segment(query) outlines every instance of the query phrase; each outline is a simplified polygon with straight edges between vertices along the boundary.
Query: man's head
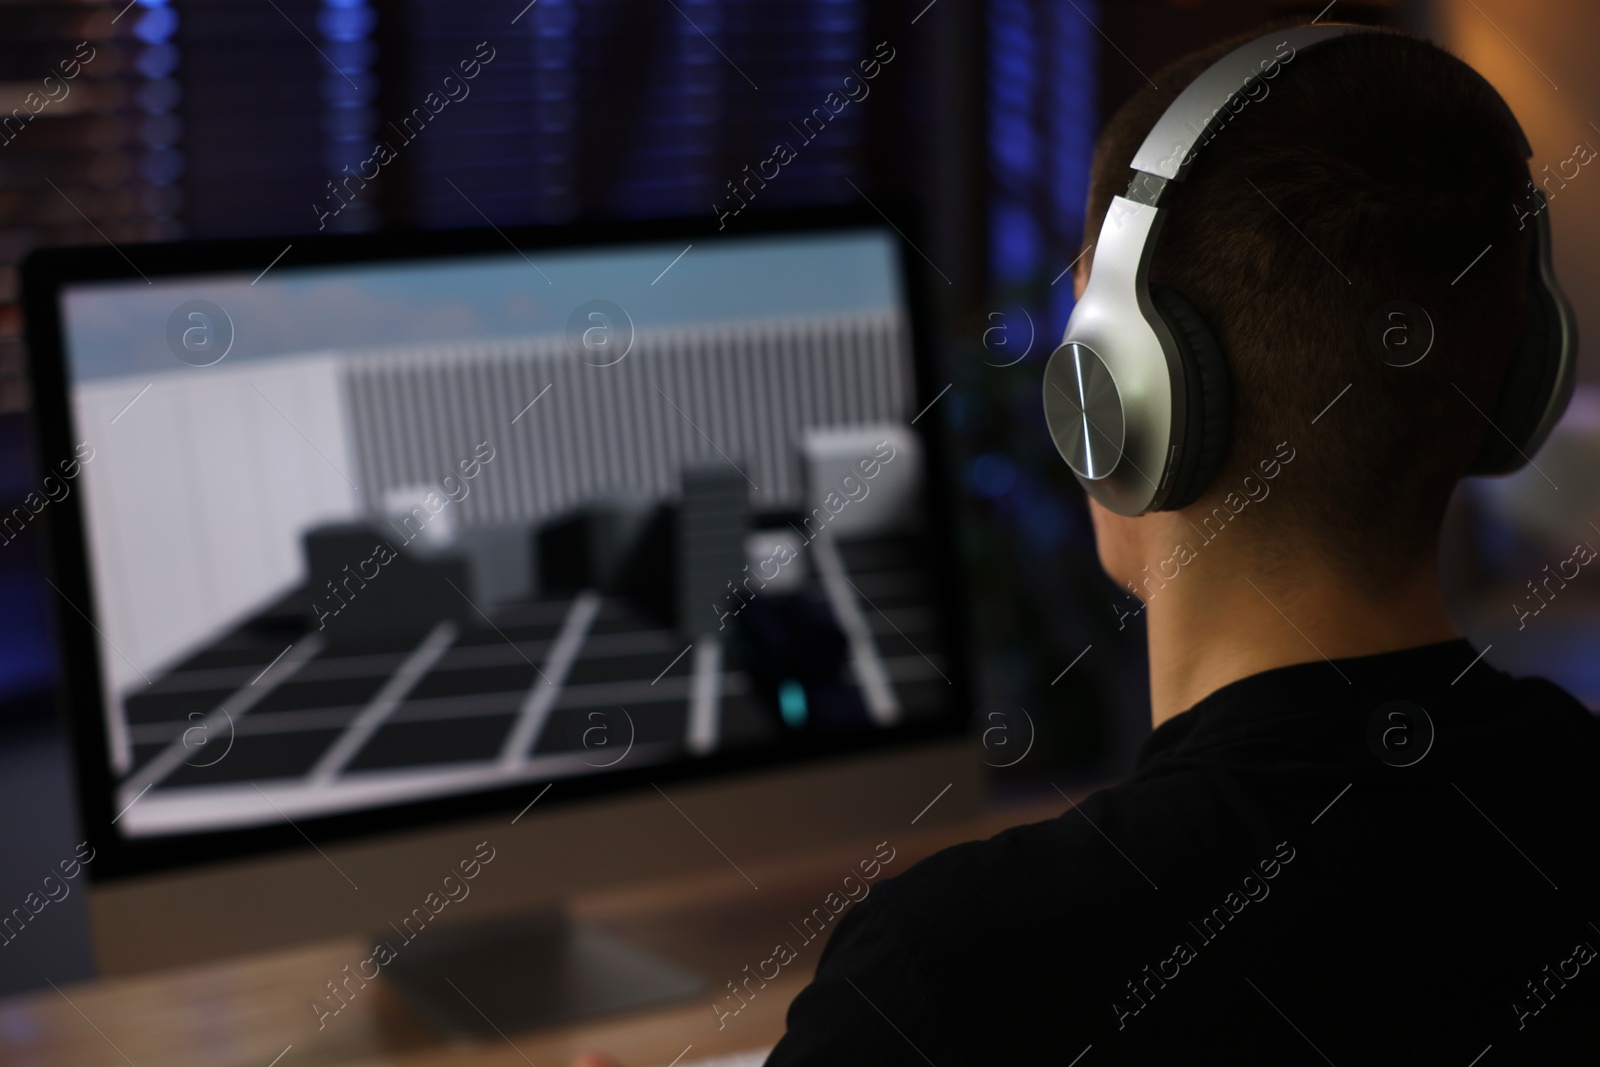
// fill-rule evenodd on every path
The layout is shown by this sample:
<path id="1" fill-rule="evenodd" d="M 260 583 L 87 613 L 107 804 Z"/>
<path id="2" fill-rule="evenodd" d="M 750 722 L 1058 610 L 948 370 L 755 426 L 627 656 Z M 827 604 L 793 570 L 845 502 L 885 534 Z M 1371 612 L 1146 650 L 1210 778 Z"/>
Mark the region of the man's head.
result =
<path id="1" fill-rule="evenodd" d="M 1491 428 L 1487 420 L 1521 328 L 1532 228 L 1518 219 L 1526 209 L 1529 177 L 1513 124 L 1493 90 L 1465 64 L 1430 44 L 1401 34 L 1354 34 L 1304 51 L 1283 65 L 1264 97 L 1259 91 L 1196 155 L 1188 176 L 1166 194 L 1167 222 L 1156 244 L 1149 277 L 1187 296 L 1222 345 L 1233 384 L 1233 431 L 1220 471 L 1200 500 L 1180 512 L 1130 519 L 1093 507 L 1103 564 L 1118 581 L 1137 581 L 1142 568 L 1172 554 L 1171 532 L 1216 513 L 1228 495 L 1256 500 L 1241 511 L 1225 509 L 1204 533 L 1227 523 L 1231 549 L 1269 564 L 1309 558 L 1374 591 L 1430 562 L 1445 504 Z M 1101 134 L 1091 176 L 1086 242 L 1095 239 L 1113 196 L 1125 190 L 1132 155 L 1175 96 L 1243 37 L 1178 60 L 1121 107 Z M 1424 308 L 1436 336 L 1427 357 L 1408 367 L 1386 364 L 1370 341 L 1372 320 L 1397 300 Z M 1263 494 L 1261 463 L 1281 459 L 1283 442 L 1295 457 Z M 1419 353 L 1425 322 L 1398 320 L 1415 333 Z"/>

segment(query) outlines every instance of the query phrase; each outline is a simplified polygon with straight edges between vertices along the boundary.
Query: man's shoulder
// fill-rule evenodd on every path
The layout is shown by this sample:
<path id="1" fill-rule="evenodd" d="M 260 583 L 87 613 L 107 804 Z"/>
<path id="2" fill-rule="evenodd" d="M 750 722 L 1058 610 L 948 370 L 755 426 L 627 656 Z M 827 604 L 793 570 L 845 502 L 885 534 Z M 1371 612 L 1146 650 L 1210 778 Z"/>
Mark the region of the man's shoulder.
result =
<path id="1" fill-rule="evenodd" d="M 1575 736 L 1591 741 L 1600 737 L 1600 719 L 1569 690 L 1546 677 L 1534 675 L 1506 676 L 1514 711 L 1523 714 L 1538 714 L 1574 732 Z"/>
<path id="2" fill-rule="evenodd" d="M 951 1041 L 976 1048 L 998 1039 L 991 1020 L 1009 1014 L 1054 1019 L 1099 1017 L 1107 991 L 1119 987 L 1111 972 L 1128 950 L 1130 934 L 1142 945 L 1144 928 L 1163 901 L 1157 887 L 1197 860 L 1204 841 L 1181 842 L 1165 834 L 1152 790 L 1173 802 L 1173 782 L 1119 784 L 1065 805 L 1060 815 L 940 850 L 879 884 L 842 918 L 820 961 L 817 988 L 826 991 L 849 975 L 889 1015 L 892 1007 L 934 1025 Z M 1038 1029 L 1033 1025 L 1010 1028 L 1018 1040 Z M 845 986 L 841 996 L 844 1004 L 860 993 Z M 813 991 L 808 1005 L 832 995 Z"/>
<path id="3" fill-rule="evenodd" d="M 1195 783 L 1165 779 L 1158 783 L 1134 782 L 1104 788 L 1078 801 L 1068 800 L 1060 815 L 1007 829 L 991 837 L 953 845 L 924 858 L 874 890 L 873 901 L 862 901 L 863 920 L 889 925 L 902 936 L 927 944 L 923 936 L 931 927 L 941 930 L 941 943 L 973 937 L 993 939 L 1013 928 L 1031 930 L 1034 937 L 1059 923 L 1063 934 L 1088 914 L 1111 923 L 1133 898 L 1148 895 L 1156 886 L 1154 865 L 1171 865 L 1175 851 L 1202 851 L 1216 843 L 1173 831 L 1173 812 L 1163 810 L 1177 792 L 1189 792 Z"/>

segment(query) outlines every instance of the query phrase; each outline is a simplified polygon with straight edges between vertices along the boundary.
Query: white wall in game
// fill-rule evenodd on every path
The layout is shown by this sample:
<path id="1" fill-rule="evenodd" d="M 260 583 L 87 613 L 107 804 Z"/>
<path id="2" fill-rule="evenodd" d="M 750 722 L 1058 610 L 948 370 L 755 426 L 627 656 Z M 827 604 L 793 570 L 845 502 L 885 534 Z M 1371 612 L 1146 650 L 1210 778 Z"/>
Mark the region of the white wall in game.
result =
<path id="1" fill-rule="evenodd" d="M 311 525 L 355 517 L 358 500 L 336 356 L 315 354 L 278 360 L 184 369 L 153 376 L 91 380 L 78 386 L 73 400 L 80 435 L 97 447 L 95 460 L 83 466 L 83 505 L 100 627 L 112 649 L 103 650 L 102 671 L 112 695 L 124 692 L 245 617 L 305 578 L 299 533 Z"/>

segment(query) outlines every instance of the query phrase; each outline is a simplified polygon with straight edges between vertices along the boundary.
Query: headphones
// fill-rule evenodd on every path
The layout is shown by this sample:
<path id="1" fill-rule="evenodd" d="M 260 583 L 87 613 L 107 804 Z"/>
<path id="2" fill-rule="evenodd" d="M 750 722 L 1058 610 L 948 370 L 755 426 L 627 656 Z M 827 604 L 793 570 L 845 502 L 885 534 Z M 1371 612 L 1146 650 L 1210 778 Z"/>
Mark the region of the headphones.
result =
<path id="1" fill-rule="evenodd" d="M 1087 492 L 1110 510 L 1126 516 L 1181 508 L 1201 497 L 1221 463 L 1231 431 L 1231 390 L 1227 365 L 1218 342 L 1194 307 L 1176 289 L 1148 282 L 1150 259 L 1167 210 L 1160 205 L 1171 182 L 1183 181 L 1197 149 L 1241 108 L 1240 91 L 1296 52 L 1352 33 L 1377 31 L 1353 24 L 1299 26 L 1255 39 L 1222 57 L 1182 91 L 1158 120 L 1130 163 L 1135 174 L 1124 196 L 1114 196 L 1095 244 L 1090 282 L 1069 318 L 1062 344 L 1051 355 L 1044 372 L 1044 407 L 1052 440 Z M 1574 393 L 1577 339 L 1574 315 L 1556 282 L 1551 261 L 1548 211 L 1537 212 L 1524 326 L 1491 418 L 1493 425 L 1469 473 L 1504 474 L 1519 469 L 1544 442 Z M 1524 134 L 1512 118 L 1524 159 L 1532 155 Z"/>

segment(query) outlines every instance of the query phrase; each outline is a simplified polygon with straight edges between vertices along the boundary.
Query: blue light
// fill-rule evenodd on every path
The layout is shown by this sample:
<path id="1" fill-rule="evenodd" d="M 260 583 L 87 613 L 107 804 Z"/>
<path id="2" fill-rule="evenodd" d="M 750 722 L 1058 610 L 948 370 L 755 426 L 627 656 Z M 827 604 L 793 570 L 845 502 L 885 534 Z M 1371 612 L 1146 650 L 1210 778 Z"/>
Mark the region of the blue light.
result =
<path id="1" fill-rule="evenodd" d="M 376 55 L 376 45 L 370 38 L 377 16 L 369 0 L 321 0 L 315 19 L 322 43 L 316 47 L 321 54 L 319 95 L 324 107 L 321 122 L 324 139 L 322 159 L 329 173 L 329 180 L 342 184 L 349 179 L 339 172 L 349 166 L 349 174 L 360 171 L 359 163 L 368 157 L 377 128 L 377 110 L 370 105 L 378 93 L 378 78 L 372 68 Z M 371 196 L 357 196 L 347 213 L 341 208 L 334 229 L 351 231 L 369 229 L 376 223 L 378 211 Z"/>
<path id="2" fill-rule="evenodd" d="M 1056 548 L 1064 542 L 1073 524 L 1070 515 L 1055 495 L 1040 491 L 1028 492 L 1026 503 L 1021 515 L 1023 532 L 1035 551 L 1044 551 Z"/>
<path id="3" fill-rule="evenodd" d="M 142 41 L 152 44 L 164 41 L 173 36 L 178 22 L 178 15 L 173 11 L 164 7 L 158 7 L 150 10 L 139 18 L 134 25 L 134 35 Z"/>
<path id="4" fill-rule="evenodd" d="M 322 34 L 329 40 L 343 42 L 359 40 L 368 36 L 375 25 L 377 15 L 371 9 L 363 6 L 334 6 L 330 4 L 318 13 L 317 21 Z"/>
<path id="5" fill-rule="evenodd" d="M 997 201 L 991 205 L 991 234 L 993 265 L 996 279 L 1004 284 L 1025 280 L 1040 264 L 1041 240 L 1036 216 L 1023 205 L 1015 202 Z"/>
<path id="6" fill-rule="evenodd" d="M 989 452 L 978 457 L 971 465 L 968 472 L 969 483 L 974 491 L 985 497 L 996 498 L 1008 493 L 1017 484 L 1017 469 L 1010 457 L 1001 452 Z"/>
<path id="7" fill-rule="evenodd" d="M 798 681 L 786 678 L 778 687 L 778 697 L 781 715 L 785 723 L 792 728 L 799 729 L 805 725 L 807 718 L 807 702 L 804 689 Z"/>
<path id="8" fill-rule="evenodd" d="M 1068 5 L 1042 0 L 992 0 L 987 9 L 988 93 L 988 155 L 992 189 L 989 208 L 991 281 L 999 287 L 1025 285 L 1041 277 L 1052 277 L 1077 253 L 1096 121 L 1095 90 L 1100 6 L 1099 0 L 1084 0 Z M 1070 293 L 1064 285 L 1048 294 L 1048 308 L 1038 308 L 1054 333 L 1059 330 L 1071 305 Z"/>
<path id="9" fill-rule="evenodd" d="M 178 50 L 173 44 L 162 42 L 143 49 L 135 60 L 135 66 L 147 79 L 160 79 L 166 77 L 178 66 Z"/>
<path id="10" fill-rule="evenodd" d="M 953 391 L 946 402 L 945 407 L 945 423 L 951 430 L 960 431 L 964 425 L 969 406 L 967 399 L 962 393 Z"/>

